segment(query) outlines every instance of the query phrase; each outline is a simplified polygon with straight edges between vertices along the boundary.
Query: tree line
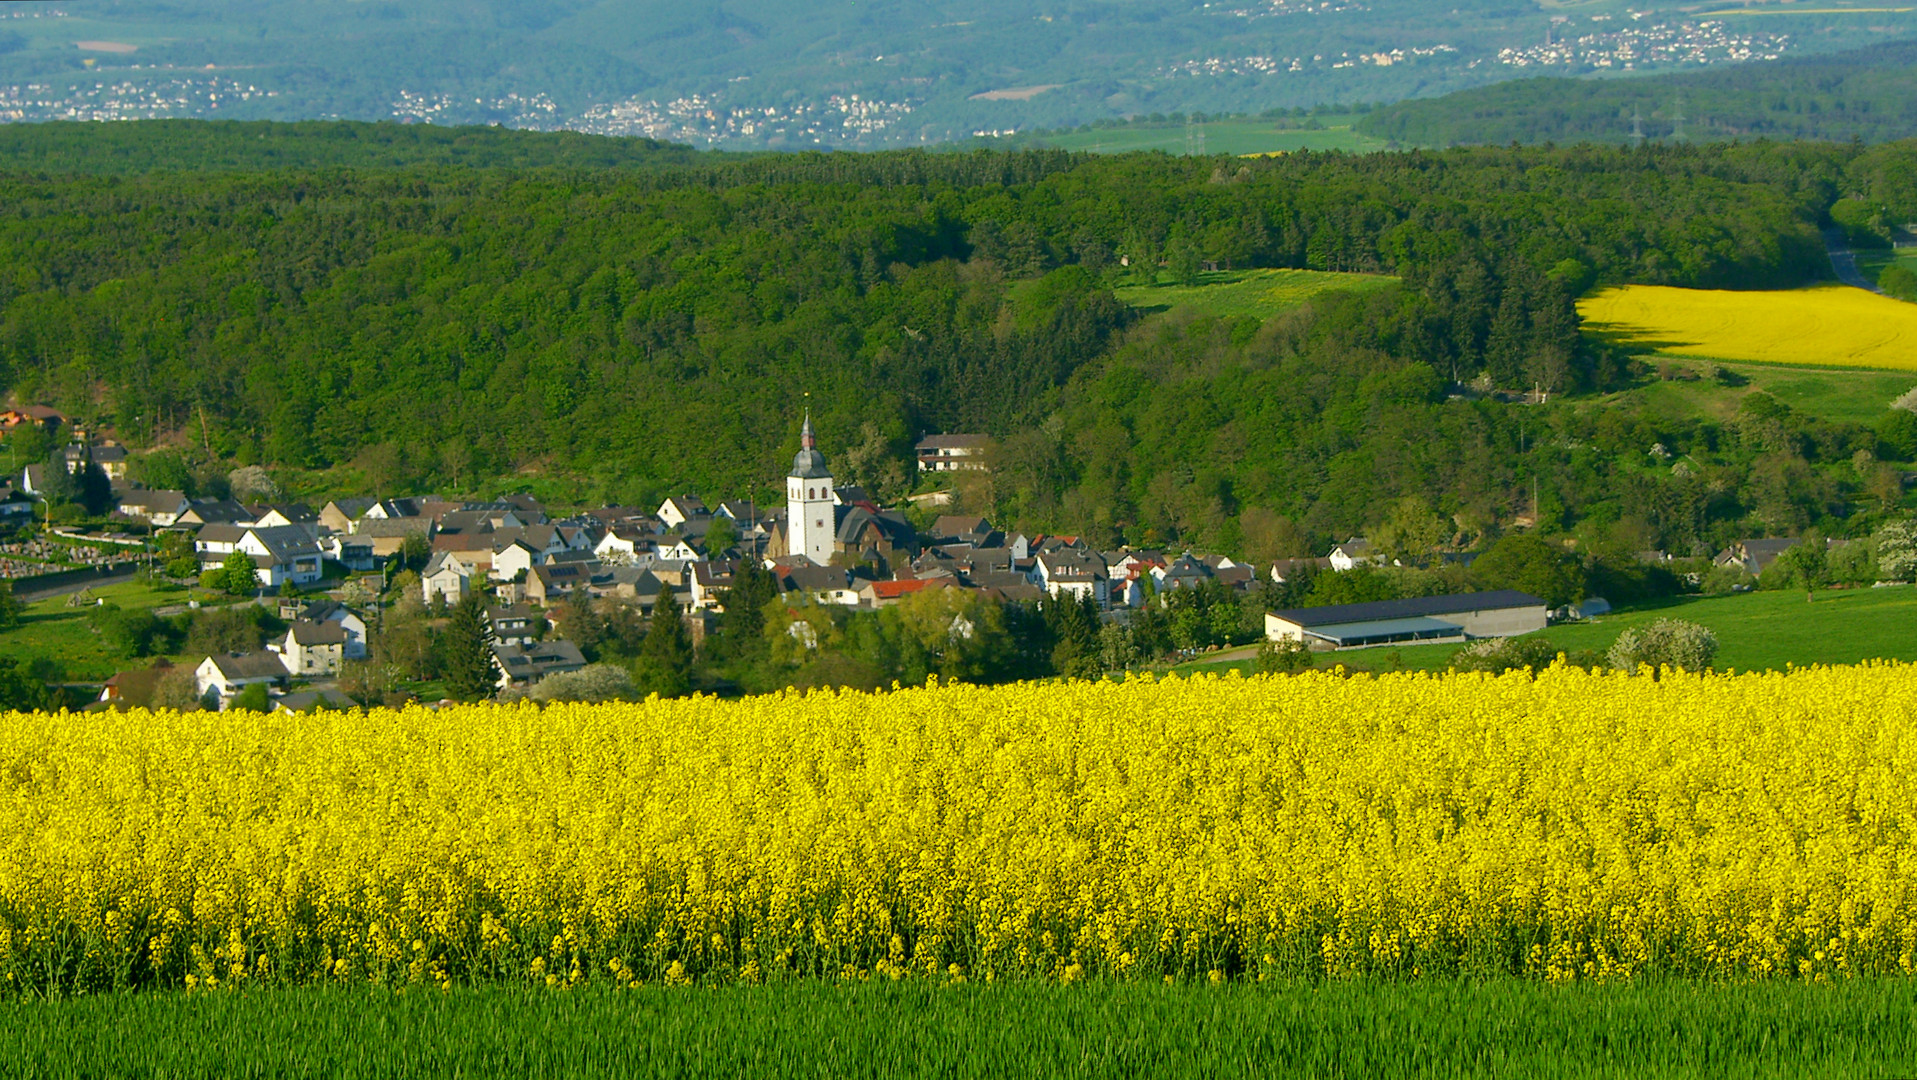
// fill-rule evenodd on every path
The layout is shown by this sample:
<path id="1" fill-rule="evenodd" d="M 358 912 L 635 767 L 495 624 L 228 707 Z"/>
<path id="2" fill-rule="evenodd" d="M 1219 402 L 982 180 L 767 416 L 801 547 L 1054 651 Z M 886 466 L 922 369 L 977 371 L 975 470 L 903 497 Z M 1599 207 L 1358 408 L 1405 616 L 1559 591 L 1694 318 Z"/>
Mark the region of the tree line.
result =
<path id="1" fill-rule="evenodd" d="M 435 165 L 356 169 L 0 175 L 0 378 L 16 396 L 107 420 L 126 441 L 168 445 L 135 465 L 154 486 L 217 488 L 235 466 L 265 466 L 306 494 L 404 494 L 526 475 L 563 478 L 579 501 L 643 502 L 680 492 L 772 498 L 808 391 L 822 439 L 848 477 L 891 497 L 910 484 L 912 439 L 926 431 L 982 431 L 1001 439 L 1004 467 L 973 500 L 1009 525 L 1086 532 L 1105 542 L 1238 544 L 1285 527 L 1320 539 L 1375 524 L 1376 509 L 1410 494 L 1467 523 L 1509 519 L 1522 500 L 1556 521 L 1642 519 L 1665 542 L 1696 543 L 1757 513 L 1778 526 L 1830 516 L 1871 481 L 1830 472 L 1862 450 L 1887 455 L 1875 434 L 1791 417 L 1775 447 L 1715 423 L 1611 419 L 1503 404 L 1500 394 L 1613 389 L 1641 376 L 1641 365 L 1581 336 L 1574 299 L 1590 287 L 1627 281 L 1705 287 L 1789 286 L 1829 273 L 1817 231 L 1833 201 L 1864 184 L 1889 192 L 1912 147 L 1740 146 L 1513 148 L 1244 160 L 1030 153 L 772 155 L 651 167 L 451 168 Z M 1264 322 L 1174 312 L 1146 318 L 1115 300 L 1113 287 L 1196 259 L 1226 267 L 1291 267 L 1395 274 L 1398 287 L 1326 298 Z M 1728 477 L 1652 476 L 1615 458 L 1628 439 L 1713 453 Z"/>

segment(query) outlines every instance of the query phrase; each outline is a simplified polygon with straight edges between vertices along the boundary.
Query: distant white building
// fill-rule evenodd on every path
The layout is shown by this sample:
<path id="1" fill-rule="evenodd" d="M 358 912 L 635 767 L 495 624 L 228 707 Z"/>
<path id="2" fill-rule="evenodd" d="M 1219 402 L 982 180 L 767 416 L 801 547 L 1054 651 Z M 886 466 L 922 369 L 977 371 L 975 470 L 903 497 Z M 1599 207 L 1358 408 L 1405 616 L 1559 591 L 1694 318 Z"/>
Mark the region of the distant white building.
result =
<path id="1" fill-rule="evenodd" d="M 963 470 L 983 470 L 988 468 L 985 458 L 991 442 L 988 436 L 973 434 L 926 435 L 915 446 L 919 472 L 945 472 Z"/>

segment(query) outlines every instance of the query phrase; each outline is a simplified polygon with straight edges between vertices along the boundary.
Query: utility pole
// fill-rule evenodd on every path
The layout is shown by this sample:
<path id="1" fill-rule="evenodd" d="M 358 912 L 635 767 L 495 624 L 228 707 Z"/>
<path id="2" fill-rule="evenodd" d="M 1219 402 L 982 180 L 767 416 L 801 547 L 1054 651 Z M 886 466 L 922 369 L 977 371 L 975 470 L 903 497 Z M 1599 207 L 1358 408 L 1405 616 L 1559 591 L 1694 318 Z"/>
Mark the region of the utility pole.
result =
<path id="1" fill-rule="evenodd" d="M 1687 138 L 1682 127 L 1685 121 L 1683 96 L 1681 92 L 1677 99 L 1677 107 L 1674 119 L 1674 128 L 1672 136 L 1673 141 L 1683 141 Z"/>

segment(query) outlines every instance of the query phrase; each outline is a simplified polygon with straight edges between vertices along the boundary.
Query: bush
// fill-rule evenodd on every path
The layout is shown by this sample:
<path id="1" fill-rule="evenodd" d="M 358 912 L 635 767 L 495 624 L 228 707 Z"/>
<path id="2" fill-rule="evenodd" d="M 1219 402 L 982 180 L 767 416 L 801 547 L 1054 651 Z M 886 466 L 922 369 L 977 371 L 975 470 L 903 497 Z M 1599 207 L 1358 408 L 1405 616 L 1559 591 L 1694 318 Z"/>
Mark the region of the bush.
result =
<path id="1" fill-rule="evenodd" d="M 546 677 L 532 688 L 528 696 L 537 702 L 598 702 L 618 700 L 632 700 L 638 697 L 631 675 L 625 668 L 610 663 L 597 663 L 573 672 L 563 672 Z"/>
<path id="2" fill-rule="evenodd" d="M 1521 637 L 1482 639 L 1468 644 L 1454 655 L 1450 666 L 1455 670 L 1498 674 L 1527 668 L 1535 672 L 1548 668 L 1559 656 L 1559 648 L 1547 639 L 1534 634 Z"/>
<path id="3" fill-rule="evenodd" d="M 1726 566 L 1715 566 L 1705 574 L 1701 584 L 1701 591 L 1707 595 L 1726 595 L 1734 592 L 1747 591 L 1755 587 L 1756 579 L 1740 566 L 1730 565 Z"/>
<path id="4" fill-rule="evenodd" d="M 1261 673 L 1278 673 L 1295 674 L 1312 668 L 1315 663 L 1315 657 L 1305 642 L 1294 640 L 1274 641 L 1267 639 L 1259 648 L 1257 656 L 1257 670 Z"/>
<path id="5" fill-rule="evenodd" d="M 1664 618 L 1644 627 L 1625 630 L 1607 654 L 1607 662 L 1612 668 L 1635 672 L 1643 665 L 1655 670 L 1665 667 L 1695 672 L 1702 671 L 1710 667 L 1719 645 L 1714 633 L 1707 628 L 1684 620 Z"/>
<path id="6" fill-rule="evenodd" d="M 1886 294 L 1905 301 L 1917 301 L 1917 273 L 1900 264 L 1892 264 L 1884 269 L 1879 275 L 1877 283 Z"/>
<path id="7" fill-rule="evenodd" d="M 1872 538 L 1876 551 L 1878 571 L 1884 581 L 1909 581 L 1917 576 L 1917 521 L 1902 519 L 1882 524 Z"/>

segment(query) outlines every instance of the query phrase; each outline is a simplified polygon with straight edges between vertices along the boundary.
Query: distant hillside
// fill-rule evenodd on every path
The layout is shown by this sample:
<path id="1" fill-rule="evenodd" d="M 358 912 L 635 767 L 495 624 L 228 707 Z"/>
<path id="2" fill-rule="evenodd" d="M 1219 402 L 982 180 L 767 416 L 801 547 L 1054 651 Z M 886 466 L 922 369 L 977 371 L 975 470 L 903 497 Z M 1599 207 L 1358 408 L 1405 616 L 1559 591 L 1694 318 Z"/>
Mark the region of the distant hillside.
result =
<path id="1" fill-rule="evenodd" d="M 1435 146 L 1586 141 L 1615 144 L 1632 142 L 1635 115 L 1646 139 L 1725 140 L 1759 138 L 1881 142 L 1917 136 L 1917 40 L 1904 40 L 1845 53 L 1675 75 L 1622 79 L 1533 79 L 1502 83 L 1431 98 L 1401 102 L 1372 112 L 1357 123 L 1357 132 L 1405 145 Z"/>
<path id="2" fill-rule="evenodd" d="M 383 119 L 630 135 L 736 150 L 868 149 L 921 146 L 1169 113 L 1240 113 L 1429 96 L 1546 71 L 1568 74 L 1633 66 L 1640 73 L 1711 70 L 1917 35 L 1917 8 L 1876 6 L 1880 0 L 1828 0 L 1731 12 L 1639 11 L 1620 0 L 1453 0 L 1438 6 L 1419 0 L 1045 0 L 820 0 L 408 0 L 31 0 L 0 5 L 0 123 L 171 118 L 254 120 Z"/>
<path id="3" fill-rule="evenodd" d="M 0 125 L 0 171 L 70 173 L 101 175 L 162 171 L 213 172 L 279 169 L 462 167 L 529 169 L 548 167 L 573 168 L 654 167 L 714 160 L 719 155 L 701 154 L 689 147 L 642 138 L 599 137 L 570 132 L 544 133 L 489 126 L 450 127 L 389 123 L 154 120 L 135 124 L 75 122 Z"/>

